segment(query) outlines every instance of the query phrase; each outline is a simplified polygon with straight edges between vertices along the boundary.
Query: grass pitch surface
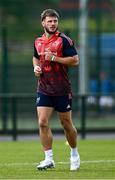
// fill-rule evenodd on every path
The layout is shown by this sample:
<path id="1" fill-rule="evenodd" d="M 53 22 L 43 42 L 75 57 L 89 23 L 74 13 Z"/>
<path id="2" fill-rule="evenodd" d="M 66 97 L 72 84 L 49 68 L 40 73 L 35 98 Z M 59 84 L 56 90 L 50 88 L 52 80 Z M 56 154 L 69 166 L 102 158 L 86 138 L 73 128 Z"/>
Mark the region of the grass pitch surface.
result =
<path id="1" fill-rule="evenodd" d="M 64 139 L 60 140 L 58 140 L 54 138 L 54 142 L 53 146 L 54 152 L 54 159 L 56 164 L 56 168 L 54 169 L 43 171 L 38 171 L 36 168 L 37 163 L 45 158 L 39 141 L 28 141 L 6 142 L 0 142 L 0 179 L 115 179 L 115 140 L 79 140 L 78 143 L 79 147 L 79 151 L 81 158 L 81 166 L 79 170 L 77 171 L 71 172 L 69 169 L 69 157 L 70 151 L 69 146 L 65 145 L 65 141 Z"/>

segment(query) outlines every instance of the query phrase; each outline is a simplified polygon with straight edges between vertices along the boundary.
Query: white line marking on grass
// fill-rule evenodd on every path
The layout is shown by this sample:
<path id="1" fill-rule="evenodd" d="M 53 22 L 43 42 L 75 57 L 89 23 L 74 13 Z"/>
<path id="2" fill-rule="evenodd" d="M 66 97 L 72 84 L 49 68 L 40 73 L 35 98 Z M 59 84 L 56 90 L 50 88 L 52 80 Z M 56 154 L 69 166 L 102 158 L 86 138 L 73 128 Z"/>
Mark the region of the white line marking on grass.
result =
<path id="1" fill-rule="evenodd" d="M 38 164 L 36 163 L 30 163 L 26 162 L 24 163 L 18 162 L 16 163 L 0 163 L 0 167 L 7 166 L 11 166 L 9 167 L 14 166 L 35 166 Z M 115 160 L 87 160 L 89 161 L 85 160 L 87 161 L 81 161 L 82 165 L 84 163 L 88 164 L 86 163 L 115 163 Z M 69 164 L 69 162 L 65 162 L 64 161 L 60 162 L 56 162 L 56 164 Z"/>
<path id="2" fill-rule="evenodd" d="M 30 163 L 24 162 L 26 163 L 0 163 L 0 166 L 32 166 L 38 164 L 36 163 Z"/>
<path id="3" fill-rule="evenodd" d="M 89 161 L 81 161 L 81 163 L 115 163 L 115 160 L 91 160 Z"/>
<path id="4" fill-rule="evenodd" d="M 81 161 L 81 163 L 87 163 L 85 164 L 90 163 L 115 163 L 115 160 L 87 160 L 89 161 L 85 160 L 87 161 Z M 57 162 L 57 164 L 69 164 L 69 162 Z"/>

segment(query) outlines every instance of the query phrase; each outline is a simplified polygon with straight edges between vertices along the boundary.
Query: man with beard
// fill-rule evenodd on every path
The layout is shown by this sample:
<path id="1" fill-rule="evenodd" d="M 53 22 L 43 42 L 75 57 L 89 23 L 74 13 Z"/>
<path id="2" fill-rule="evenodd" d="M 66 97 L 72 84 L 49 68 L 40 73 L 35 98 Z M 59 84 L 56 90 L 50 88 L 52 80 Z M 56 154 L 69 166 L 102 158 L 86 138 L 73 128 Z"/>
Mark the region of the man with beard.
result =
<path id="1" fill-rule="evenodd" d="M 72 40 L 64 34 L 58 31 L 58 24 L 59 14 L 53 9 L 47 9 L 42 12 L 41 17 L 41 23 L 44 30 L 44 34 L 40 37 L 35 40 L 34 47 L 33 63 L 35 76 L 39 77 L 38 81 L 37 94 L 37 101 L 36 99 L 38 119 L 40 139 L 42 144 L 45 155 L 45 160 L 41 161 L 37 166 L 38 170 L 46 169 L 55 167 L 55 163 L 54 163 L 52 146 L 53 138 L 51 130 L 49 126 L 49 121 L 52 114 L 54 110 L 58 112 L 59 118 L 64 130 L 66 138 L 70 147 L 70 170 L 77 170 L 80 166 L 80 158 L 77 147 L 77 143 L 76 139 L 77 135 L 77 131 L 73 124 L 72 119 L 72 110 L 71 112 L 72 104 L 72 96 L 71 87 L 68 75 L 67 70 L 69 66 L 77 66 L 79 63 L 79 58 L 76 49 Z"/>

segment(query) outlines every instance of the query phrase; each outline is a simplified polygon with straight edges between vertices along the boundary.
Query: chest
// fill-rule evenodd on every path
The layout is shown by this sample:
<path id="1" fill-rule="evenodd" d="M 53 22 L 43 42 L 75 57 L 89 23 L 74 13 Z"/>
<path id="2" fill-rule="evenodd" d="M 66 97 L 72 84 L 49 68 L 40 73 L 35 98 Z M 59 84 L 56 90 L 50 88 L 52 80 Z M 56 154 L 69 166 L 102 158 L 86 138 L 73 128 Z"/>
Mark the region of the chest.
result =
<path id="1" fill-rule="evenodd" d="M 62 40 L 59 36 L 58 38 L 52 41 L 48 41 L 40 42 L 39 39 L 36 43 L 36 49 L 39 56 L 43 56 L 45 53 L 46 52 L 51 52 L 55 55 L 58 56 L 58 57 L 63 55 L 63 47 Z"/>

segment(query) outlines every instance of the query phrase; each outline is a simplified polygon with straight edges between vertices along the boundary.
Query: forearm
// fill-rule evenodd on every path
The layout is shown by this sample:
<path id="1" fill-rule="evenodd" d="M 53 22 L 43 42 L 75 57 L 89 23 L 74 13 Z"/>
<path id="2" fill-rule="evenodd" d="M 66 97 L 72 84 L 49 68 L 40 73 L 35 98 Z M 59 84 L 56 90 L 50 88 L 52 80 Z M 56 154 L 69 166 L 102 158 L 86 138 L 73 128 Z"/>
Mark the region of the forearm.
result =
<path id="1" fill-rule="evenodd" d="M 45 54 L 45 60 L 52 61 L 53 62 L 57 62 L 64 65 L 71 66 L 77 66 L 79 63 L 79 56 L 78 55 L 66 57 L 59 57 L 52 54 L 54 53 L 49 52 Z"/>
<path id="2" fill-rule="evenodd" d="M 77 66 L 79 63 L 79 58 L 77 54 L 76 56 L 68 57 L 56 57 L 55 56 L 54 61 L 59 63 L 62 64 L 69 66 Z"/>
<path id="3" fill-rule="evenodd" d="M 33 67 L 38 66 L 39 66 L 39 60 L 33 56 Z"/>
<path id="4" fill-rule="evenodd" d="M 42 73 L 42 72 L 41 68 L 39 64 L 39 60 L 37 58 L 33 57 L 33 64 L 35 76 L 39 77 Z"/>

